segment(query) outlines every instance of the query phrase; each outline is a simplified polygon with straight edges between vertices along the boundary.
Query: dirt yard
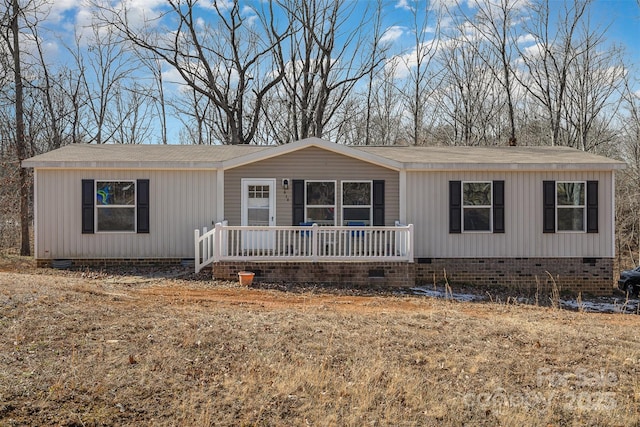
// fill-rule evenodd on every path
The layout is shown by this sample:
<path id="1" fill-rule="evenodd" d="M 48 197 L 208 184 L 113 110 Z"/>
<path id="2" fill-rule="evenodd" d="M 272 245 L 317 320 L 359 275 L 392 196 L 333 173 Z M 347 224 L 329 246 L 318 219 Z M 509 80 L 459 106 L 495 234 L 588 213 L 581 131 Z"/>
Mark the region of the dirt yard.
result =
<path id="1" fill-rule="evenodd" d="M 0 270 L 0 426 L 45 425 L 80 426 L 118 425 L 189 426 L 336 426 L 437 426 L 443 425 L 496 426 L 640 426 L 640 315 L 591 313 L 512 303 L 449 301 L 430 297 L 298 288 L 291 292 L 263 287 L 242 288 L 234 282 L 215 282 L 181 269 L 158 271 L 60 271 L 34 268 L 31 260 L 1 257 Z"/>

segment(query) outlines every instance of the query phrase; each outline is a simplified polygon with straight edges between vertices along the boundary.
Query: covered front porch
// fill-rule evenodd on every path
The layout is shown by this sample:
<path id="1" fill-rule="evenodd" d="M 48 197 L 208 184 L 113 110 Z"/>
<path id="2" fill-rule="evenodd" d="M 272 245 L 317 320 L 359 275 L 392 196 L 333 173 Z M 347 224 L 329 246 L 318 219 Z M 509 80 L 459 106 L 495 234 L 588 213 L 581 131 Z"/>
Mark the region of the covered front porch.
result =
<path id="1" fill-rule="evenodd" d="M 233 226 L 217 223 L 212 230 L 195 230 L 195 268 L 196 272 L 213 263 L 224 262 L 263 262 L 267 263 L 292 262 L 300 262 L 317 263 L 321 262 L 342 263 L 352 262 L 367 263 L 384 263 L 413 262 L 413 225 L 377 226 L 321 226 L 315 223 L 307 226 Z"/>

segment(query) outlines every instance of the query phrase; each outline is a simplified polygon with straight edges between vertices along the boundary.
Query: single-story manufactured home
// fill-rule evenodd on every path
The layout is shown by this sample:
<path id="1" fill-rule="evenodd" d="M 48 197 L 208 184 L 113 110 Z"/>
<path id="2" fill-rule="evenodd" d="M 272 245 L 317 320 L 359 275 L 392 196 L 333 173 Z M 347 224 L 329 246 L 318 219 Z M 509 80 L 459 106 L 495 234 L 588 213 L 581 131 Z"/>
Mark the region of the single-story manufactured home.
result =
<path id="1" fill-rule="evenodd" d="M 71 145 L 25 160 L 22 166 L 34 169 L 34 220 L 35 254 L 38 265 L 45 266 L 56 260 L 70 260 L 76 265 L 178 263 L 193 259 L 197 270 L 212 264 L 214 277 L 232 279 L 240 269 L 255 271 L 258 279 L 327 282 L 358 285 L 376 283 L 403 286 L 443 280 L 484 285 L 536 286 L 553 280 L 560 289 L 610 295 L 614 285 L 614 201 L 615 171 L 625 167 L 623 162 L 565 147 L 480 147 L 344 146 L 314 137 L 282 146 Z"/>

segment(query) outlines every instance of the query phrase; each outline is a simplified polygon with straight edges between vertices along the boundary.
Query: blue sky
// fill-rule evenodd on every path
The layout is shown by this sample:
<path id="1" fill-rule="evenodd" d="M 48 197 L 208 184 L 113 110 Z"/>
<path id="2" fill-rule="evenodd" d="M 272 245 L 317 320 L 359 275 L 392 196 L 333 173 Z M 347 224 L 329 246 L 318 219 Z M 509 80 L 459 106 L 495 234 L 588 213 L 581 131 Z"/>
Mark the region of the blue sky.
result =
<path id="1" fill-rule="evenodd" d="M 640 63 L 640 6 L 636 0 L 595 0 L 592 9 L 592 17 L 598 25 L 609 26 L 607 36 L 613 41 L 623 44 L 636 64 Z M 93 14 L 86 0 L 54 0 L 51 5 L 51 10 L 47 19 L 47 26 L 55 32 L 57 40 L 52 37 L 51 44 L 57 45 L 65 42 L 70 45 L 74 30 L 80 31 L 91 23 Z M 404 25 L 410 17 L 410 8 L 415 4 L 415 0 L 389 0 L 384 2 L 385 27 L 388 31 L 388 39 L 392 41 L 398 50 L 405 50 L 409 48 L 410 37 Z M 165 4 L 165 0 L 123 0 L 140 15 L 145 15 L 149 17 L 156 15 Z M 454 7 L 461 4 L 464 9 L 471 3 L 466 0 L 436 0 L 431 3 Z M 360 8 L 370 7 L 374 4 L 374 0 L 353 0 Z M 198 3 L 205 13 L 212 0 L 202 0 Z M 257 4 L 264 0 L 242 1 L 245 5 Z M 552 5 L 561 5 L 563 1 L 557 0 L 551 0 Z M 63 47 L 50 46 L 59 52 Z M 120 1 L 110 1 L 110 3 L 118 5 Z M 220 4 L 231 0 L 219 0 Z"/>
<path id="2" fill-rule="evenodd" d="M 640 86 L 640 18 L 640 6 L 636 0 L 595 0 L 591 10 L 592 24 L 608 28 L 607 33 L 608 43 L 622 45 L 626 51 L 626 62 L 634 71 Z M 46 20 L 46 25 L 50 32 L 40 34 L 45 35 L 47 56 L 53 64 L 65 61 L 68 56 L 65 46 L 73 46 L 74 33 L 85 34 L 84 40 L 89 40 L 88 27 L 95 17 L 88 0 L 54 0 Z M 411 53 L 415 48 L 415 40 L 410 28 L 411 8 L 415 6 L 415 0 L 384 0 L 384 23 L 385 39 L 390 45 L 392 54 L 400 57 Z M 166 6 L 165 0 L 104 0 L 117 7 L 124 1 L 132 12 L 130 18 L 134 23 L 142 21 L 142 16 L 150 17 L 157 16 Z M 474 11 L 468 7 L 473 0 L 433 0 L 432 4 L 454 8 L 458 6 L 470 14 Z M 354 6 L 353 23 L 359 22 L 358 11 L 375 5 L 374 0 L 354 0 L 350 4 Z M 211 0 L 200 0 L 199 8 L 203 21 L 211 12 Z M 163 68 L 165 81 L 181 81 L 175 71 L 166 64 Z M 260 5 L 264 0 L 241 1 L 241 5 Z M 561 9 L 564 3 L 559 0 L 551 0 L 552 6 Z M 445 28 L 453 23 L 446 17 L 442 23 Z M 525 35 L 522 42 L 524 47 L 532 42 Z M 252 13 L 249 8 L 245 8 L 243 13 L 248 17 Z M 524 6 L 528 0 L 518 0 Z M 232 0 L 219 0 L 220 4 Z M 177 90 L 175 86 L 169 90 Z M 404 74 L 399 70 L 399 75 Z"/>
<path id="3" fill-rule="evenodd" d="M 620 43 L 626 47 L 630 58 L 634 58 L 635 65 L 640 67 L 640 4 L 634 0 L 597 0 L 593 6 L 593 17 L 603 25 L 609 25 L 607 35 L 611 40 Z"/>

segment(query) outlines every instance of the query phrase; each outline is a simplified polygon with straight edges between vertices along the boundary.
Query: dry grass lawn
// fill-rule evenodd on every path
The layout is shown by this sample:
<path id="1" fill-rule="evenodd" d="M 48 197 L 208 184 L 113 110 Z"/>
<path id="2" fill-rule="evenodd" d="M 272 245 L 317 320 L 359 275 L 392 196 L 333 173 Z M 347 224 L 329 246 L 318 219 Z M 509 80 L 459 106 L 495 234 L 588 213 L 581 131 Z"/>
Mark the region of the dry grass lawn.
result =
<path id="1" fill-rule="evenodd" d="M 0 259 L 0 426 L 33 425 L 95 426 L 100 425 L 237 426 L 404 426 L 466 425 L 471 426 L 640 426 L 640 317 L 636 315 L 581 313 L 549 308 L 495 303 L 464 303 L 412 296 L 351 294 L 343 292 L 288 292 L 240 287 L 233 283 L 219 283 L 188 275 L 169 278 L 89 272 L 62 272 L 34 269 L 28 259 Z"/>

